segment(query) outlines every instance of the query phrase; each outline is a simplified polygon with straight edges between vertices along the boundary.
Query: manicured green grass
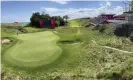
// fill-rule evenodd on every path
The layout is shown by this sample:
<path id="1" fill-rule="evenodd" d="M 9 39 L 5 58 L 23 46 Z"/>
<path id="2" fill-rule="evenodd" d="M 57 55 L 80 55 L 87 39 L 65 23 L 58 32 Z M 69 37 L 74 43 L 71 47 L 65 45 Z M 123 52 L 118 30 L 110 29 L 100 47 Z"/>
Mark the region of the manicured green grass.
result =
<path id="1" fill-rule="evenodd" d="M 80 35 L 80 31 L 79 27 L 81 27 L 79 21 L 75 20 L 70 20 L 68 23 L 68 27 L 57 28 L 56 31 L 57 31 L 57 35 L 60 37 L 60 41 L 72 41 L 77 39 Z"/>
<path id="2" fill-rule="evenodd" d="M 77 35 L 77 28 L 73 27 L 67 27 L 63 28 L 58 28 L 56 29 L 57 33 L 56 34 L 60 37 L 60 41 L 71 41 L 76 39 Z"/>
<path id="3" fill-rule="evenodd" d="M 35 28 L 29 27 L 25 27 L 25 29 L 29 32 L 34 32 L 41 31 L 41 29 L 39 28 Z"/>
<path id="4" fill-rule="evenodd" d="M 91 28 L 87 27 L 72 27 L 76 24 L 80 24 L 76 21 L 72 21 L 68 28 L 64 27 L 59 27 L 55 29 L 57 35 L 60 37 L 59 42 L 56 43 L 62 48 L 62 52 L 59 57 L 50 63 L 45 65 L 38 68 L 34 68 L 30 71 L 31 70 L 23 68 L 25 69 L 17 68 L 15 65 L 12 69 L 10 65 L 5 65 L 4 66 L 3 70 L 5 71 L 4 76 L 7 79 L 6 75 L 7 77 L 8 75 L 11 80 L 19 76 L 22 80 L 32 79 L 30 80 L 95 80 L 99 79 L 104 80 L 121 80 L 125 78 L 128 80 L 133 77 L 132 73 L 133 72 L 132 61 L 133 63 L 132 57 L 133 59 L 132 54 L 127 54 L 117 51 L 109 49 L 102 47 L 100 47 L 92 42 L 92 40 L 95 40 L 99 45 L 115 47 L 119 49 L 121 49 L 129 51 L 133 51 L 133 44 L 129 39 L 125 38 L 120 38 L 113 35 L 109 35 L 102 33 L 100 33 L 96 30 L 92 30 Z M 25 49 L 26 50 L 29 51 L 30 47 L 35 51 L 34 48 L 35 46 L 31 43 L 34 43 L 38 45 L 35 47 L 41 47 L 40 48 L 45 50 L 46 49 L 39 45 L 41 45 L 46 42 L 42 42 L 45 41 L 44 36 L 43 36 L 45 32 L 41 32 L 37 33 L 33 33 L 18 35 L 19 37 L 17 38 L 24 40 L 26 43 L 20 42 L 19 46 L 24 48 L 23 50 L 19 49 L 17 52 L 21 51 L 26 53 Z M 21 54 L 24 59 L 28 61 L 28 59 L 31 60 L 29 56 L 24 57 L 25 55 L 25 54 Z M 9 50 L 12 49 L 15 53 L 17 48 L 13 50 L 14 46 L 18 46 L 17 45 L 13 45 Z M 36 41 L 36 39 L 33 39 L 33 36 L 39 36 L 36 38 L 38 38 L 40 42 Z M 60 41 L 73 41 L 70 43 L 63 43 Z M 81 43 L 80 41 L 74 42 L 77 38 L 81 39 Z M 48 35 L 50 41 L 53 36 Z M 30 43 L 29 47 L 23 46 Z M 14 55 L 19 57 L 18 61 L 21 57 L 18 56 L 18 53 Z M 41 55 L 43 54 L 41 53 L 36 53 Z M 46 59 L 50 61 L 51 61 L 51 57 L 50 59 Z M 2 61 L 4 65 L 5 64 L 7 64 L 6 63 Z M 32 55 L 32 53 L 27 53 L 28 54 Z M 26 63 L 27 67 L 28 66 L 30 65 Z M 40 36 L 38 35 L 34 35 L 36 34 L 40 34 Z M 40 56 L 41 59 L 44 56 Z M 13 56 L 7 55 L 8 56 L 12 57 Z M 44 45 L 46 48 L 48 47 Z M 5 55 L 8 53 L 4 53 Z M 57 41 L 52 41 L 54 42 L 58 41 L 56 40 Z M 27 42 L 25 41 L 29 41 L 30 42 Z M 31 51 L 31 52 L 35 53 L 32 51 Z M 20 65 L 22 65 L 21 62 Z M 26 36 L 29 35 L 31 36 Z M 34 53 L 33 56 L 34 58 Z"/>
<path id="5" fill-rule="evenodd" d="M 36 28 L 29 26 L 28 27 L 24 27 L 24 30 L 25 28 L 28 32 L 29 33 L 39 32 L 46 31 L 53 31 L 51 29 L 45 28 Z"/>
<path id="6" fill-rule="evenodd" d="M 70 20 L 68 24 L 68 26 L 73 27 L 82 27 L 80 24 L 78 20 Z"/>
<path id="7" fill-rule="evenodd" d="M 21 67 L 36 67 L 48 64 L 50 63 L 59 57 L 62 51 L 60 47 L 58 46 L 57 46 L 56 42 L 58 41 L 59 37 L 53 33 L 49 31 L 45 31 L 47 32 L 30 33 L 26 34 L 20 34 L 17 36 L 16 36 L 20 41 L 17 42 L 14 46 L 7 50 L 3 57 L 3 59 L 13 64 L 14 65 Z"/>

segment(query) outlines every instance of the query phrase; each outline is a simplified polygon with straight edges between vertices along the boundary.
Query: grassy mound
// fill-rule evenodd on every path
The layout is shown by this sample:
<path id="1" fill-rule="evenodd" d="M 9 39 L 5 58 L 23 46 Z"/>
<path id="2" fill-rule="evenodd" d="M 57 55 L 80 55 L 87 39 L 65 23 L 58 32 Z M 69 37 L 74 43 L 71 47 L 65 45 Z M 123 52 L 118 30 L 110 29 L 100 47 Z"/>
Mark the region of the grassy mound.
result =
<path id="1" fill-rule="evenodd" d="M 59 38 L 58 36 L 51 32 L 49 31 L 47 31 L 45 32 L 32 33 L 26 34 L 21 34 L 17 36 L 16 36 L 20 41 L 16 42 L 18 43 L 14 45 L 14 46 L 7 50 L 3 56 L 3 59 L 12 64 L 20 67 L 36 67 L 50 63 L 56 59 L 57 59 L 59 55 L 60 55 L 62 51 L 60 47 L 57 46 L 56 42 Z"/>
<path id="2" fill-rule="evenodd" d="M 73 27 L 81 27 L 80 24 L 81 23 L 77 20 L 70 20 L 68 24 L 68 26 Z"/>

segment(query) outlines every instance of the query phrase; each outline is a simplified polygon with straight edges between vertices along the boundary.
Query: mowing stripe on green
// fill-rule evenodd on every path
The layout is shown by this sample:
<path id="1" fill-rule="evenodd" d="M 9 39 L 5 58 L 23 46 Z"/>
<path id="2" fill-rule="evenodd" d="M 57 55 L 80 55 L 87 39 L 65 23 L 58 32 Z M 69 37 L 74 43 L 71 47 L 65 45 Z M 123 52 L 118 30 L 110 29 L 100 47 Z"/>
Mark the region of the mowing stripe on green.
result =
<path id="1" fill-rule="evenodd" d="M 48 64 L 49 63 L 50 63 L 55 60 L 59 57 L 62 51 L 62 50 L 56 43 L 59 39 L 59 37 L 52 32 L 50 31 L 44 31 L 46 32 L 31 33 L 25 34 L 21 34 L 17 36 L 16 37 L 21 40 L 20 41 L 12 47 L 5 52 L 4 56 L 4 60 L 5 60 L 14 65 L 22 67 L 37 67 Z"/>

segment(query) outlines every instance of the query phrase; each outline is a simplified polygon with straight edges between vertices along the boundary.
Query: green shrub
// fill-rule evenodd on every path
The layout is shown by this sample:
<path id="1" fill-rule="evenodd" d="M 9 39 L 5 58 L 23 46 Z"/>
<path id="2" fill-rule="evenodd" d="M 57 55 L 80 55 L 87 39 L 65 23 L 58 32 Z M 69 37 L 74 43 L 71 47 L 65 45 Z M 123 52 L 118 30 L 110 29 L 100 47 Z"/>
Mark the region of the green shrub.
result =
<path id="1" fill-rule="evenodd" d="M 93 30 L 97 30 L 101 33 L 103 33 L 109 35 L 113 35 L 114 33 L 114 25 L 112 24 L 103 24 L 95 26 L 91 29 Z"/>
<path id="2" fill-rule="evenodd" d="M 130 39 L 133 43 L 133 31 L 130 35 Z"/>
<path id="3" fill-rule="evenodd" d="M 114 33 L 115 35 L 123 37 L 124 36 L 125 37 L 129 37 L 131 33 L 132 31 L 133 33 L 133 24 L 125 23 L 127 24 L 122 24 L 116 25 L 116 30 L 115 28 Z"/>

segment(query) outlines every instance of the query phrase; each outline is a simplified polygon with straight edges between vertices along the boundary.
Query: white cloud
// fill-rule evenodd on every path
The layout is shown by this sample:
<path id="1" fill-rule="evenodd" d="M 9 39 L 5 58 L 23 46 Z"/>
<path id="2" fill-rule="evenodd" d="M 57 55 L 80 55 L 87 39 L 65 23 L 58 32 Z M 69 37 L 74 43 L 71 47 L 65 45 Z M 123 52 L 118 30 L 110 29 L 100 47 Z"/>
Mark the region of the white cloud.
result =
<path id="1" fill-rule="evenodd" d="M 61 4 L 68 4 L 66 3 L 70 0 L 48 0 L 54 2 Z"/>
<path id="2" fill-rule="evenodd" d="M 106 0 L 106 5 L 109 6 L 111 6 L 111 2 L 107 1 Z"/>
<path id="3" fill-rule="evenodd" d="M 56 12 L 60 10 L 56 8 L 48 8 L 42 7 L 39 9 L 44 10 L 46 10 L 48 12 Z"/>
<path id="4" fill-rule="evenodd" d="M 60 16 L 58 15 L 62 16 L 67 15 L 71 18 L 69 19 L 72 19 L 86 17 L 95 17 L 102 13 L 117 14 L 115 15 L 122 14 L 123 10 L 123 7 L 121 6 L 113 6 L 110 4 L 112 3 L 107 1 L 98 5 L 100 5 L 100 7 L 94 8 L 93 7 L 87 8 L 89 7 L 85 8 L 63 8 L 47 7 L 41 7 L 40 10 L 36 11 L 32 11 L 35 12 L 43 12 L 43 11 L 51 15 L 52 16 Z M 26 16 L 22 18 L 22 17 L 13 15 L 2 16 L 2 22 L 6 21 L 10 22 L 14 22 L 16 19 L 18 22 L 21 21 L 19 22 L 24 21 L 29 21 L 30 15 L 32 14 L 29 14 L 29 17 L 26 17 Z"/>
<path id="5" fill-rule="evenodd" d="M 60 16 L 58 15 L 62 16 L 67 15 L 71 18 L 70 19 L 80 18 L 85 17 L 95 17 L 102 13 L 114 14 L 119 15 L 117 14 L 122 14 L 123 10 L 123 7 L 121 6 L 112 6 L 111 3 L 112 2 L 106 1 L 104 2 L 103 2 L 99 4 L 100 6 L 101 7 L 94 8 L 90 7 L 92 8 L 61 8 L 49 7 L 45 8 L 47 7 L 41 7 L 39 12 L 42 12 L 43 11 L 51 15 L 52 16 Z"/>
<path id="6" fill-rule="evenodd" d="M 115 13 L 117 14 L 121 14 L 123 11 L 123 7 L 119 6 L 116 6 L 114 9 Z"/>
<path id="7" fill-rule="evenodd" d="M 47 11 L 45 12 L 53 16 L 61 15 L 60 16 L 68 15 L 70 18 L 71 19 L 79 18 L 84 17 L 93 17 L 97 16 L 102 13 L 117 14 L 115 15 L 122 14 L 122 11 L 123 7 L 121 6 L 111 6 L 111 3 L 109 2 L 104 3 L 106 4 L 100 4 L 100 7 L 96 8 L 67 8 L 63 9 L 57 8 L 45 8 L 41 9 Z"/>

